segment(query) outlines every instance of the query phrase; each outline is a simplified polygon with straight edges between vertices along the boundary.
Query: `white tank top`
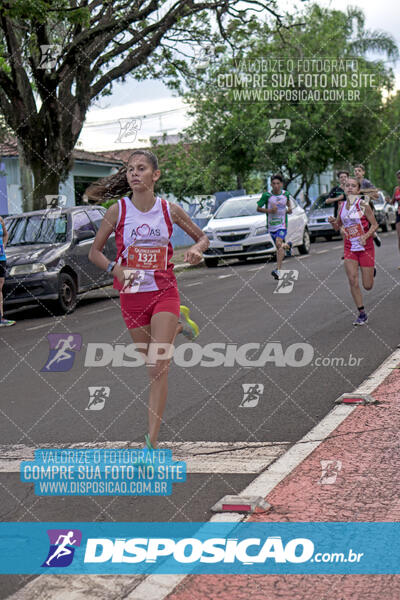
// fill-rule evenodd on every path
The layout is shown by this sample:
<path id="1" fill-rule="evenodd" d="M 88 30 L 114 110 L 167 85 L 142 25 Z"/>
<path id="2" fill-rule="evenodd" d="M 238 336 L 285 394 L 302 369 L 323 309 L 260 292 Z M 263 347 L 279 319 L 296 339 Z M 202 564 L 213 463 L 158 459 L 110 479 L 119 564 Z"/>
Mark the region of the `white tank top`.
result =
<path id="1" fill-rule="evenodd" d="M 139 211 L 127 196 L 118 201 L 119 213 L 115 231 L 115 238 L 118 252 L 117 259 L 120 264 L 127 267 L 127 273 L 134 272 L 131 285 L 122 291 L 122 286 L 114 277 L 114 287 L 119 289 L 121 293 L 132 293 L 154 291 L 177 286 L 173 270 L 174 265 L 170 261 L 173 251 L 170 241 L 173 230 L 173 225 L 168 202 L 158 196 L 151 210 L 145 212 Z"/>
<path id="2" fill-rule="evenodd" d="M 361 206 L 362 198 L 358 198 L 348 210 L 346 207 L 347 202 L 343 202 L 340 214 L 341 220 L 346 231 L 350 235 L 349 239 L 352 251 L 363 251 L 367 248 L 361 244 L 359 240 L 362 235 L 368 230 L 369 222 L 365 216 Z"/>

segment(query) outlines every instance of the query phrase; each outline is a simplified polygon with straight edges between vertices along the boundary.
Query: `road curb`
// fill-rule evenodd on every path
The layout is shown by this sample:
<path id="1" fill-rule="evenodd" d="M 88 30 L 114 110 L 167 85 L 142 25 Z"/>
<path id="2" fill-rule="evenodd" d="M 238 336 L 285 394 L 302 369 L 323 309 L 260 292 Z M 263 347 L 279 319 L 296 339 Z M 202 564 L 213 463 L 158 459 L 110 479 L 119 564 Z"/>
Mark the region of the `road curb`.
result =
<path id="1" fill-rule="evenodd" d="M 358 406 L 354 405 L 336 405 L 321 422 L 316 425 L 313 429 L 297 442 L 238 494 L 242 496 L 259 495 L 264 498 L 319 446 L 323 442 L 327 439 L 330 435 Z M 127 600 L 165 600 L 188 575 L 163 575 L 150 575 L 132 591 Z M 400 348 L 398 348 L 369 376 L 354 390 L 354 394 L 369 394 L 375 389 L 391 374 L 393 369 L 400 363 Z M 240 522 L 248 519 L 248 515 L 241 515 L 237 513 L 224 513 L 213 516 L 209 522 L 222 521 L 232 523 L 232 529 Z"/>

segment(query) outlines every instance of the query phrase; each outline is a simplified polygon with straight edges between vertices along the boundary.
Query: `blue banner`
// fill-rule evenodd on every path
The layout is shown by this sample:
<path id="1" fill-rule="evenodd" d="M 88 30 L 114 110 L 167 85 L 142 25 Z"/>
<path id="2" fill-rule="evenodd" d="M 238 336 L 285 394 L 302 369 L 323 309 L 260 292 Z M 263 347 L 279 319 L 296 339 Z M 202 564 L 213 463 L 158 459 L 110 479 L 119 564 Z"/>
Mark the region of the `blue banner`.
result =
<path id="1" fill-rule="evenodd" d="M 173 461 L 172 450 L 117 449 L 36 449 L 33 461 L 22 461 L 20 467 L 21 481 L 34 484 L 35 494 L 42 496 L 110 496 L 145 495 L 152 496 L 171 495 L 173 490 L 172 484 L 186 481 L 186 465 L 184 461 Z"/>
<path id="2" fill-rule="evenodd" d="M 400 574 L 400 553 L 398 541 L 400 536 L 400 523 L 330 523 L 324 522 L 302 523 L 173 523 L 169 522 L 69 523 L 34 523 L 10 522 L 0 524 L 0 574 L 42 574 L 46 573 L 69 574 L 183 574 L 188 573 L 209 574 Z"/>

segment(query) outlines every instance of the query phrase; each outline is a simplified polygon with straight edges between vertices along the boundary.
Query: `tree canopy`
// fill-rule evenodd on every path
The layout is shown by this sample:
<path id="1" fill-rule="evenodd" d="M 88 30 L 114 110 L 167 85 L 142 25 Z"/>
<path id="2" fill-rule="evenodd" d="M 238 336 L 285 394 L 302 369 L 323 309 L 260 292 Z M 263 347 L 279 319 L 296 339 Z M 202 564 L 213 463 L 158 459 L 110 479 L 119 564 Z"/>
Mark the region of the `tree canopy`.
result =
<path id="1" fill-rule="evenodd" d="M 60 181 L 65 179 L 72 165 L 72 153 L 81 131 L 88 108 L 95 99 L 111 92 L 113 83 L 129 76 L 140 79 L 152 76 L 175 80 L 187 61 L 187 53 L 191 46 L 210 39 L 210 14 L 215 19 L 219 33 L 224 36 L 225 22 L 235 18 L 245 22 L 249 18 L 238 8 L 241 3 L 236 0 L 136 0 L 10 0 L 3 0 L 0 6 L 0 110 L 7 124 L 19 139 L 27 164 L 31 167 L 34 177 L 34 208 L 43 207 L 45 194 L 57 194 Z M 269 11 L 276 16 L 276 0 L 252 0 L 252 10 Z"/>
<path id="2" fill-rule="evenodd" d="M 193 124 L 185 131 L 187 142 L 191 141 L 191 152 L 176 163 L 173 155 L 164 167 L 174 172 L 177 180 L 196 161 L 197 167 L 189 179 L 191 192 L 197 188 L 199 193 L 213 193 L 219 186 L 218 174 L 222 171 L 229 180 L 235 179 L 237 188 L 247 187 L 255 173 L 282 171 L 286 178 L 308 188 L 315 176 L 335 165 L 345 166 L 354 162 L 368 162 L 368 157 L 379 142 L 383 107 L 382 96 L 393 88 L 393 74 L 385 61 L 369 59 L 369 52 L 380 52 L 385 59 L 394 60 L 398 55 L 397 46 L 389 34 L 366 30 L 363 12 L 357 8 L 348 8 L 346 12 L 324 8 L 312 3 L 299 13 L 286 16 L 287 27 L 276 30 L 268 20 L 251 19 L 244 24 L 237 20 L 231 22 L 227 39 L 215 34 L 212 58 L 191 77 L 189 73 L 181 86 L 193 118 Z M 287 128 L 282 142 L 277 144 L 270 119 Z M 312 71 L 310 64 L 319 60 L 323 70 Z"/>

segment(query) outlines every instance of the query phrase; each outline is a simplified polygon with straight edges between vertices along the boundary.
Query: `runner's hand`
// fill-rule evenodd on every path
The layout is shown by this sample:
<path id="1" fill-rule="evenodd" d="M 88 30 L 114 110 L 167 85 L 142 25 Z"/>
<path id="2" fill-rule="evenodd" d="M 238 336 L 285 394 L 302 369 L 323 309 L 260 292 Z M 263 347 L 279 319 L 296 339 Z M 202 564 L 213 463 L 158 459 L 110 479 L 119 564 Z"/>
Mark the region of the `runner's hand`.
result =
<path id="1" fill-rule="evenodd" d="M 201 261 L 203 257 L 201 252 L 193 246 L 192 247 L 188 249 L 185 253 L 184 258 L 184 262 L 187 262 L 193 265 L 197 264 Z"/>
<path id="2" fill-rule="evenodd" d="M 112 270 L 112 275 L 116 277 L 120 284 L 124 285 L 125 281 L 125 277 L 124 270 L 121 265 L 117 264 L 116 264 Z"/>
<path id="3" fill-rule="evenodd" d="M 366 244 L 367 238 L 367 234 L 363 234 L 365 235 L 360 236 L 359 241 L 359 243 L 363 246 L 367 245 Z"/>

